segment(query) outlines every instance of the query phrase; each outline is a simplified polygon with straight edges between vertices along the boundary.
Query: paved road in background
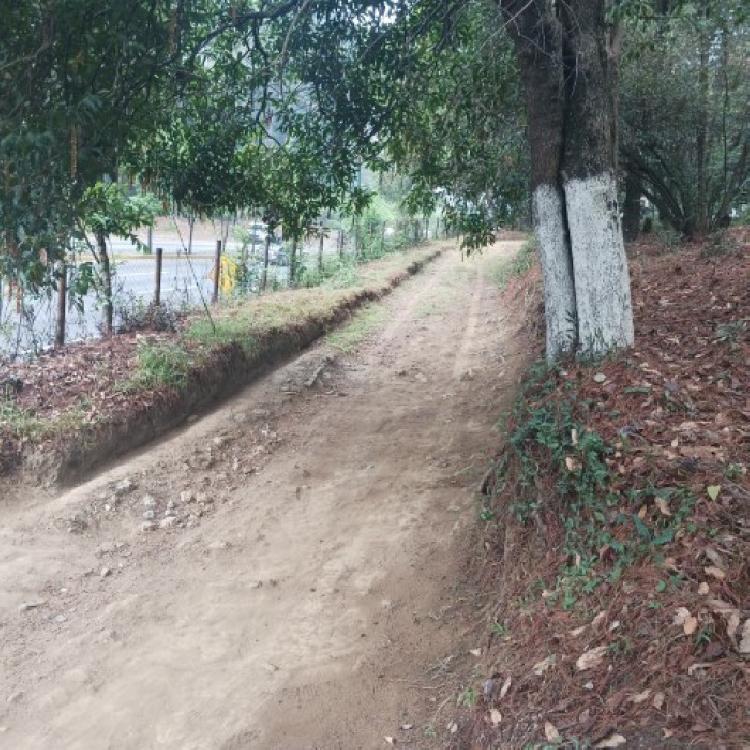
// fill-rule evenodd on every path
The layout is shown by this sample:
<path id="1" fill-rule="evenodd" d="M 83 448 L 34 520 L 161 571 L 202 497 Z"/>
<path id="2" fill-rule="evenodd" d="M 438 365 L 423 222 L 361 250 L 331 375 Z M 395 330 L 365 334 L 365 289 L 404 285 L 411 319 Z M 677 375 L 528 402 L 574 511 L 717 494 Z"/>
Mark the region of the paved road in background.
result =
<path id="1" fill-rule="evenodd" d="M 180 240 L 154 237 L 154 247 L 163 247 L 162 283 L 161 300 L 178 308 L 200 306 L 203 301 L 209 302 L 212 294 L 215 241 L 195 241 L 191 255 L 185 254 Z M 0 318 L 0 355 L 48 347 L 53 342 L 56 311 L 55 300 L 51 298 L 27 299 L 28 314 L 22 322 L 14 304 L 10 304 L 6 296 Z M 118 308 L 134 305 L 135 299 L 147 304 L 153 300 L 155 289 L 155 256 L 144 253 L 128 241 L 116 240 L 110 246 L 115 271 L 114 282 L 116 317 Z M 102 315 L 93 292 L 83 299 L 83 311 L 70 309 L 67 318 L 67 340 L 74 341 L 97 336 Z M 238 243 L 228 242 L 227 255 L 235 258 L 241 249 Z M 271 273 L 281 281 L 286 281 L 287 269 L 272 267 Z"/>

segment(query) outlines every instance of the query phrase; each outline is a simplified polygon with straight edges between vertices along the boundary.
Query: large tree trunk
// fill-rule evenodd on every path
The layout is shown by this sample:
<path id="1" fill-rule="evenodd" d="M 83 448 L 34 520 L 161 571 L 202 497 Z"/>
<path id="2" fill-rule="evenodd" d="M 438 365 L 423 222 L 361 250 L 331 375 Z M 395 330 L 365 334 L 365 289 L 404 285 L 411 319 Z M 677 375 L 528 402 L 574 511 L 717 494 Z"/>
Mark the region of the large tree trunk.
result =
<path id="1" fill-rule="evenodd" d="M 585 356 L 596 356 L 615 348 L 633 345 L 633 326 L 630 287 L 620 220 L 616 178 L 617 68 L 618 47 L 609 34 L 604 0 L 570 0 L 565 5 L 542 0 L 502 2 L 515 43 L 527 101 L 532 169 L 532 188 L 535 230 L 539 241 L 544 282 L 545 312 L 547 335 L 547 359 L 551 361 L 572 349 Z"/>
<path id="2" fill-rule="evenodd" d="M 695 199 L 695 217 L 685 233 L 690 237 L 703 237 L 709 230 L 710 223 L 709 210 L 708 170 L 709 152 L 709 95 L 710 91 L 709 78 L 709 57 L 711 41 L 707 29 L 702 25 L 699 29 L 699 57 L 698 80 L 699 87 L 698 118 L 696 134 L 695 160 L 697 172 L 697 181 Z M 700 17 L 704 22 L 709 16 L 708 0 L 703 0 L 699 8 Z"/>
<path id="3" fill-rule="evenodd" d="M 629 171 L 626 175 L 625 180 L 625 190 L 623 208 L 623 234 L 625 242 L 632 242 L 637 239 L 640 233 L 641 206 L 640 201 L 642 190 L 640 178 L 636 175 Z"/>
<path id="4" fill-rule="evenodd" d="M 526 97 L 528 116 L 528 136 L 532 158 L 531 190 L 532 196 L 532 220 L 538 243 L 543 278 L 547 360 L 552 361 L 574 350 L 577 342 L 576 307 L 572 260 L 563 195 L 560 182 L 560 172 L 563 144 L 563 107 L 564 103 L 561 26 L 549 9 L 540 17 L 528 8 L 515 15 L 515 40 Z"/>
<path id="5" fill-rule="evenodd" d="M 617 68 L 620 41 L 618 31 L 610 32 L 606 19 L 607 2 L 603 0 L 569 0 L 562 8 L 565 45 L 564 56 L 566 71 L 565 145 L 562 170 L 573 259 L 577 309 L 579 350 L 585 355 L 600 355 L 612 349 L 633 345 L 634 336 L 630 284 L 620 219 L 616 173 L 617 163 Z"/>

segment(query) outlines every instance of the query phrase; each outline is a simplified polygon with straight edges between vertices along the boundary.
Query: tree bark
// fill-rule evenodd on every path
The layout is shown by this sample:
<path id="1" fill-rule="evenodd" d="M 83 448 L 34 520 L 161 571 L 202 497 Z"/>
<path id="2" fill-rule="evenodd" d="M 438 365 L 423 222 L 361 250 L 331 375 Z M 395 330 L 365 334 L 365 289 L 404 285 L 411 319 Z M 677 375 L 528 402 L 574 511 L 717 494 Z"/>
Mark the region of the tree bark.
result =
<path id="1" fill-rule="evenodd" d="M 625 242 L 632 242 L 638 239 L 640 231 L 640 201 L 642 189 L 639 177 L 631 172 L 627 172 L 625 179 L 625 191 L 623 207 L 623 234 Z"/>
<path id="2" fill-rule="evenodd" d="M 709 149 L 708 144 L 709 124 L 709 64 L 710 42 L 709 33 L 703 24 L 699 29 L 699 59 L 698 78 L 699 88 L 698 119 L 696 131 L 696 146 L 695 155 L 697 174 L 697 184 L 695 214 L 695 218 L 686 229 L 686 234 L 690 237 L 703 237 L 709 230 L 710 223 L 708 193 L 708 171 Z M 700 13 L 701 22 L 705 23 L 709 16 L 708 2 L 704 0 L 701 4 Z"/>
<path id="3" fill-rule="evenodd" d="M 271 234 L 269 230 L 266 236 L 264 246 L 264 256 L 261 286 L 261 290 L 265 291 L 267 286 L 269 259 L 269 254 L 271 239 Z"/>
<path id="4" fill-rule="evenodd" d="M 562 171 L 574 269 L 579 351 L 588 356 L 598 356 L 610 350 L 633 345 L 634 336 L 630 282 L 621 227 L 616 176 L 617 162 L 617 69 L 620 41 L 618 28 L 610 29 L 606 19 L 607 3 L 603 0 L 570 0 L 561 10 L 565 34 L 564 58 L 566 70 L 565 144 Z"/>
<path id="5" fill-rule="evenodd" d="M 554 12 L 541 1 L 533 5 L 519 5 L 510 9 L 509 27 L 514 39 L 526 100 L 528 120 L 528 137 L 531 155 L 532 220 L 538 244 L 543 277 L 547 361 L 553 361 L 574 350 L 577 342 L 576 306 L 572 258 L 560 173 L 563 145 L 563 120 L 564 98 L 562 54 L 562 28 Z"/>
<path id="6" fill-rule="evenodd" d="M 104 299 L 103 312 L 103 334 L 110 337 L 113 333 L 113 301 L 111 264 L 105 234 L 98 233 L 96 237 L 98 247 L 100 271 L 102 282 L 102 290 Z"/>
<path id="7" fill-rule="evenodd" d="M 551 362 L 572 349 L 585 356 L 597 356 L 615 348 L 632 345 L 634 336 L 629 280 L 620 221 L 616 179 L 617 127 L 617 64 L 620 42 L 607 26 L 605 0 L 570 0 L 564 4 L 542 0 L 520 1 L 510 0 L 502 5 L 514 41 L 527 102 L 528 132 L 532 165 L 532 198 L 535 230 L 539 243 L 544 282 L 547 358 Z"/>
<path id="8" fill-rule="evenodd" d="M 292 239 L 290 254 L 289 279 L 289 286 L 293 286 L 296 278 L 297 258 L 297 240 L 295 236 Z"/>

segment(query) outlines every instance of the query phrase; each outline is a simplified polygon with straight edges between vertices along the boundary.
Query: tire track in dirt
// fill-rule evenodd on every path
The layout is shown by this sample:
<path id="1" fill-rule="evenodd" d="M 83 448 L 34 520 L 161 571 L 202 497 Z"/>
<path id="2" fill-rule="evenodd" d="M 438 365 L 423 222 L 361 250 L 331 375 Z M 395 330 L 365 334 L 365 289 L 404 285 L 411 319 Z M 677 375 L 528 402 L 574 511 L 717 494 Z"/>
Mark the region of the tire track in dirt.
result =
<path id="1" fill-rule="evenodd" d="M 502 244 L 463 264 L 451 251 L 383 302 L 389 320 L 351 355 L 339 355 L 324 342 L 191 426 L 62 496 L 25 496 L 0 508 L 0 634 L 3 640 L 0 691 L 0 747 L 79 750 L 301 748 L 382 748 L 384 735 L 399 735 L 399 724 L 415 724 L 401 734 L 413 747 L 441 747 L 440 740 L 424 736 L 425 727 L 440 729 L 437 693 L 453 689 L 454 667 L 471 659 L 461 638 L 457 608 L 472 596 L 463 571 L 474 513 L 474 489 L 499 438 L 491 432 L 514 384 L 510 369 L 498 380 L 499 364 L 514 346 L 502 324 L 499 292 L 485 280 L 490 266 L 518 245 Z M 143 494 L 153 495 L 159 509 L 193 488 L 203 493 L 205 512 L 191 527 L 144 533 L 139 530 Z M 103 512 L 96 495 L 126 477 L 138 484 L 114 511 Z M 66 534 L 57 519 L 88 513 L 84 533 Z M 19 613 L 21 602 L 44 601 L 39 607 Z M 311 388 L 305 385 L 316 371 L 320 376 Z"/>

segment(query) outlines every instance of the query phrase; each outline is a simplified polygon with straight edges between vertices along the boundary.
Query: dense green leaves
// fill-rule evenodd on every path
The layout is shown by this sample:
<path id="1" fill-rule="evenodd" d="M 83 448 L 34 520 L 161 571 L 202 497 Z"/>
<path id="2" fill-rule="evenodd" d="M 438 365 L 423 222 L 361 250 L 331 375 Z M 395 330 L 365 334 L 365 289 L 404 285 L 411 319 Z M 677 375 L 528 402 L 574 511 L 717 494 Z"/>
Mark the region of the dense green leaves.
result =
<path id="1" fill-rule="evenodd" d="M 624 168 L 640 179 L 643 192 L 657 207 L 663 219 L 678 231 L 690 235 L 704 233 L 725 224 L 738 196 L 747 191 L 750 172 L 750 77 L 746 66 L 750 55 L 750 31 L 743 21 L 744 3 L 702 0 L 696 3 L 683 5 L 678 14 L 645 22 L 635 20 L 629 26 L 629 40 L 622 68 L 622 154 Z"/>

